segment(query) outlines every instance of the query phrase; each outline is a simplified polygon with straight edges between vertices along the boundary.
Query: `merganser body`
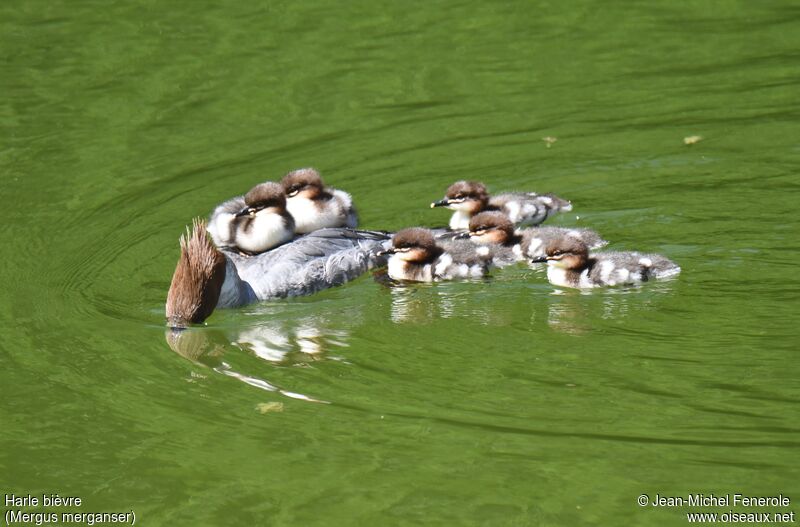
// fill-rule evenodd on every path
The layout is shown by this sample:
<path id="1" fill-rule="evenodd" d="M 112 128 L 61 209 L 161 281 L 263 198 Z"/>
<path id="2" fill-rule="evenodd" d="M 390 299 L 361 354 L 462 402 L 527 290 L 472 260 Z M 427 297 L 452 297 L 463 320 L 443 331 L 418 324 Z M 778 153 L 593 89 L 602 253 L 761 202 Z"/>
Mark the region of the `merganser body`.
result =
<path id="1" fill-rule="evenodd" d="M 679 266 L 665 257 L 657 254 L 644 254 L 636 252 L 613 252 L 589 254 L 588 248 L 585 243 L 573 238 L 566 238 L 550 242 L 545 249 L 545 254 L 539 261 L 546 261 L 548 266 L 547 275 L 550 282 L 555 285 L 576 288 L 587 288 L 623 285 L 636 285 L 654 279 L 664 279 L 676 276 L 682 271 Z"/>
<path id="2" fill-rule="evenodd" d="M 271 249 L 292 239 L 295 232 L 295 223 L 293 217 L 287 210 L 287 202 L 281 185 L 273 182 L 258 184 L 244 196 L 232 198 L 215 208 L 209 219 L 208 231 L 217 246 L 223 248 L 235 248 L 246 253 L 257 254 Z"/>
<path id="3" fill-rule="evenodd" d="M 460 240 L 437 243 L 431 230 L 423 228 L 409 228 L 397 232 L 392 239 L 392 248 L 384 251 L 383 254 L 391 254 L 388 264 L 388 275 L 395 280 L 429 282 L 459 278 L 482 277 L 488 273 L 492 259 L 491 253 L 480 254 L 471 243 Z"/>
<path id="4" fill-rule="evenodd" d="M 281 183 L 287 198 L 287 208 L 295 220 L 295 232 L 300 234 L 314 231 L 318 229 L 333 227 L 346 227 L 353 228 L 357 227 L 358 221 L 357 213 L 353 205 L 351 196 L 346 192 L 325 186 L 318 171 L 312 168 L 305 168 L 290 172 L 282 179 Z"/>
<path id="5" fill-rule="evenodd" d="M 258 301 L 308 295 L 352 280 L 375 266 L 384 265 L 386 260 L 379 252 L 389 247 L 390 236 L 384 232 L 360 231 L 343 228 L 323 229 L 301 237 L 266 252 L 253 256 L 244 256 L 235 251 L 218 249 L 207 237 L 205 222 L 195 220 L 193 228 L 180 238 L 181 253 L 167 297 L 166 314 L 169 324 L 174 327 L 203 322 L 217 308 L 237 307 Z"/>
<path id="6" fill-rule="evenodd" d="M 447 189 L 445 198 L 431 204 L 431 207 L 446 207 L 455 211 L 451 217 L 449 227 L 454 230 L 468 230 L 471 217 L 483 211 L 500 211 L 506 214 L 515 225 L 537 225 L 543 222 L 554 213 L 569 211 L 572 207 L 570 202 L 552 194 L 539 194 L 532 192 L 515 192 L 499 194 L 490 197 L 485 186 L 481 182 L 471 181 L 458 181 Z"/>

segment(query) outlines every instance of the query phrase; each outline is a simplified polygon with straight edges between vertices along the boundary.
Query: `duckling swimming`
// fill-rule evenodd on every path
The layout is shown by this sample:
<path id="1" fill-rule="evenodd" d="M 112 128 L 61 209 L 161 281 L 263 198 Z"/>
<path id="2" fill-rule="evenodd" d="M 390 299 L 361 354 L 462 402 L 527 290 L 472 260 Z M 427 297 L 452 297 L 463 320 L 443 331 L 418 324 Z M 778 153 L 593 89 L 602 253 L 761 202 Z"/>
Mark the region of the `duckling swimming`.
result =
<path id="1" fill-rule="evenodd" d="M 392 239 L 392 248 L 382 252 L 382 254 L 391 254 L 388 264 L 388 274 L 392 279 L 425 282 L 484 276 L 488 273 L 492 258 L 491 252 L 480 254 L 473 245 L 468 242 L 456 240 L 438 244 L 431 230 L 423 228 L 408 228 L 397 232 Z"/>
<path id="2" fill-rule="evenodd" d="M 538 261 L 546 261 L 548 266 L 547 274 L 549 282 L 562 287 L 585 288 L 622 285 L 636 285 L 652 279 L 664 279 L 676 276 L 681 272 L 680 267 L 665 257 L 657 254 L 645 254 L 634 252 L 614 252 L 589 254 L 587 245 L 578 239 L 568 237 L 549 242 L 545 249 L 545 255 Z"/>
<path id="3" fill-rule="evenodd" d="M 307 233 L 319 229 L 329 227 L 345 227 L 356 228 L 358 223 L 357 213 L 353 205 L 351 196 L 346 192 L 325 186 L 318 171 L 312 168 L 304 168 L 290 172 L 282 179 L 281 183 L 287 197 L 287 208 L 295 220 L 295 233 Z"/>
<path id="4" fill-rule="evenodd" d="M 250 254 L 261 253 L 291 240 L 295 231 L 295 223 L 293 217 L 287 210 L 286 198 L 281 185 L 273 182 L 258 184 L 244 196 L 240 196 L 227 201 L 215 208 L 210 217 L 208 231 L 218 247 L 233 247 Z"/>
<path id="5" fill-rule="evenodd" d="M 182 327 L 192 323 L 202 323 L 217 308 L 235 307 L 258 301 L 307 295 L 350 281 L 372 268 L 386 263 L 386 258 L 377 253 L 389 247 L 390 237 L 387 233 L 340 228 L 319 230 L 255 256 L 243 256 L 234 251 L 218 248 L 207 238 L 205 222 L 196 220 L 191 231 L 180 238 L 181 254 L 173 276 L 166 302 L 166 317 L 171 327 Z"/>
<path id="6" fill-rule="evenodd" d="M 501 212 L 481 212 L 470 219 L 469 231 L 459 236 L 467 237 L 476 244 L 492 246 L 494 256 L 493 263 L 498 266 L 506 266 L 520 261 L 537 259 L 544 255 L 544 249 L 547 244 L 564 238 L 573 238 L 581 241 L 591 248 L 600 248 L 608 243 L 595 231 L 583 228 L 543 227 L 538 227 L 516 231 L 513 224 L 507 216 Z"/>
<path id="7" fill-rule="evenodd" d="M 471 181 L 458 181 L 448 188 L 444 199 L 432 203 L 431 207 L 447 207 L 454 211 L 449 223 L 450 228 L 454 230 L 464 230 L 469 228 L 469 222 L 472 216 L 483 211 L 503 211 L 515 225 L 537 225 L 545 221 L 548 217 L 557 212 L 563 212 L 571 210 L 572 206 L 570 202 L 551 194 L 539 194 L 532 192 L 527 193 L 519 192 L 505 193 L 490 197 L 485 186 L 481 182 Z"/>

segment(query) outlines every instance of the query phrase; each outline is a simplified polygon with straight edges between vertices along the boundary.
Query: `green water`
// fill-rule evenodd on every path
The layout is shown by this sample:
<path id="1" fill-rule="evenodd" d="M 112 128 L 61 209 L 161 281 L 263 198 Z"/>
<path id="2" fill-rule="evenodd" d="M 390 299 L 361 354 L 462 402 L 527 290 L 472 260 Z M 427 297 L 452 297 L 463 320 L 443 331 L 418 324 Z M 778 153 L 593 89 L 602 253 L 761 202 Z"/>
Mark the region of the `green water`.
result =
<path id="1" fill-rule="evenodd" d="M 688 510 L 727 512 L 730 508 L 641 508 L 638 495 L 686 496 L 690 493 L 790 496 L 792 506 L 756 510 L 800 513 L 800 394 L 797 209 L 800 186 L 800 9 L 789 2 L 455 2 L 440 6 L 387 2 L 275 2 L 257 7 L 244 2 L 33 2 L 4 2 L 0 8 L 0 192 L 3 204 L 0 315 L 0 493 L 79 495 L 83 512 L 134 511 L 143 525 L 685 525 Z M 367 229 L 444 224 L 447 212 L 427 208 L 456 179 L 480 179 L 493 190 L 549 190 L 573 201 L 575 209 L 549 223 L 597 228 L 616 248 L 663 252 L 683 267 L 680 279 L 635 290 L 556 291 L 536 269 L 505 269 L 486 281 L 388 289 L 369 276 L 313 297 L 217 312 L 173 351 L 166 342 L 162 308 L 177 255 L 177 238 L 193 216 L 204 216 L 220 201 L 302 165 L 318 167 L 328 183 L 352 192 Z M 682 142 L 692 134 L 705 138 L 691 147 Z"/>

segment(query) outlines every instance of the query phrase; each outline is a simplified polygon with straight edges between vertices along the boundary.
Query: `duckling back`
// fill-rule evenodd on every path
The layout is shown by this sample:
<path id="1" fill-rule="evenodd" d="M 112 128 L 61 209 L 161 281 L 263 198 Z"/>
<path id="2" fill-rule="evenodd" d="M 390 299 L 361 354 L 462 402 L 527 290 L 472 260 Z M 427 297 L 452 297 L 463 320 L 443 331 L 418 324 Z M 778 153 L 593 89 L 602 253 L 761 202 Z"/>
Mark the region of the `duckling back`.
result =
<path id="1" fill-rule="evenodd" d="M 679 274 L 681 270 L 679 266 L 664 256 L 657 254 L 646 254 L 635 252 L 607 252 L 592 255 L 593 263 L 587 277 L 590 283 L 594 285 L 613 285 L 637 284 L 654 279 L 662 279 L 674 277 Z"/>
<path id="2" fill-rule="evenodd" d="M 510 192 L 492 196 L 489 201 L 489 208 L 504 212 L 515 225 L 538 225 L 557 212 L 565 212 L 571 210 L 572 206 L 570 202 L 552 194 L 538 194 L 534 192 Z"/>
<path id="3" fill-rule="evenodd" d="M 435 279 L 446 280 L 457 278 L 477 278 L 487 275 L 492 264 L 494 254 L 492 248 L 485 246 L 477 246 L 467 240 L 451 240 L 439 243 L 444 251 L 433 264 L 433 274 Z"/>

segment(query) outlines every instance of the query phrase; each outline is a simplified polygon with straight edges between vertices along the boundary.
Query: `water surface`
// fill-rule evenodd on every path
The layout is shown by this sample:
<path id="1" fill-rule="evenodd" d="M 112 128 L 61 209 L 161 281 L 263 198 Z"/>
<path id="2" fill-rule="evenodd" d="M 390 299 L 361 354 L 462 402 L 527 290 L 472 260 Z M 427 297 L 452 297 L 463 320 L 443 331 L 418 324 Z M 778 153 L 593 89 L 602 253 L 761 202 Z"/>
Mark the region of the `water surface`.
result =
<path id="1" fill-rule="evenodd" d="M 799 513 L 800 369 L 798 362 L 798 223 L 800 10 L 786 2 L 631 3 L 454 2 L 442 7 L 358 1 L 343 5 L 275 2 L 263 5 L 141 2 L 116 5 L 94 2 L 13 2 L 0 6 L 0 174 L 4 207 L 0 363 L 0 487 L 6 492 L 81 496 L 84 511 L 134 511 L 146 525 L 268 524 L 273 525 L 684 525 L 687 509 L 640 508 L 639 494 L 735 493 L 789 496 Z M 680 279 L 635 290 L 557 291 L 537 269 L 509 268 L 484 281 L 388 288 L 367 277 L 312 297 L 221 311 L 182 337 L 176 353 L 166 344 L 163 306 L 183 227 L 222 200 L 301 166 L 316 166 L 330 184 L 352 192 L 367 229 L 444 224 L 447 213 L 427 208 L 454 179 L 481 179 L 493 190 L 549 190 L 574 201 L 574 210 L 550 223 L 596 228 L 618 249 L 662 252 L 683 266 Z M 704 139 L 691 147 L 682 142 L 691 134 Z"/>

